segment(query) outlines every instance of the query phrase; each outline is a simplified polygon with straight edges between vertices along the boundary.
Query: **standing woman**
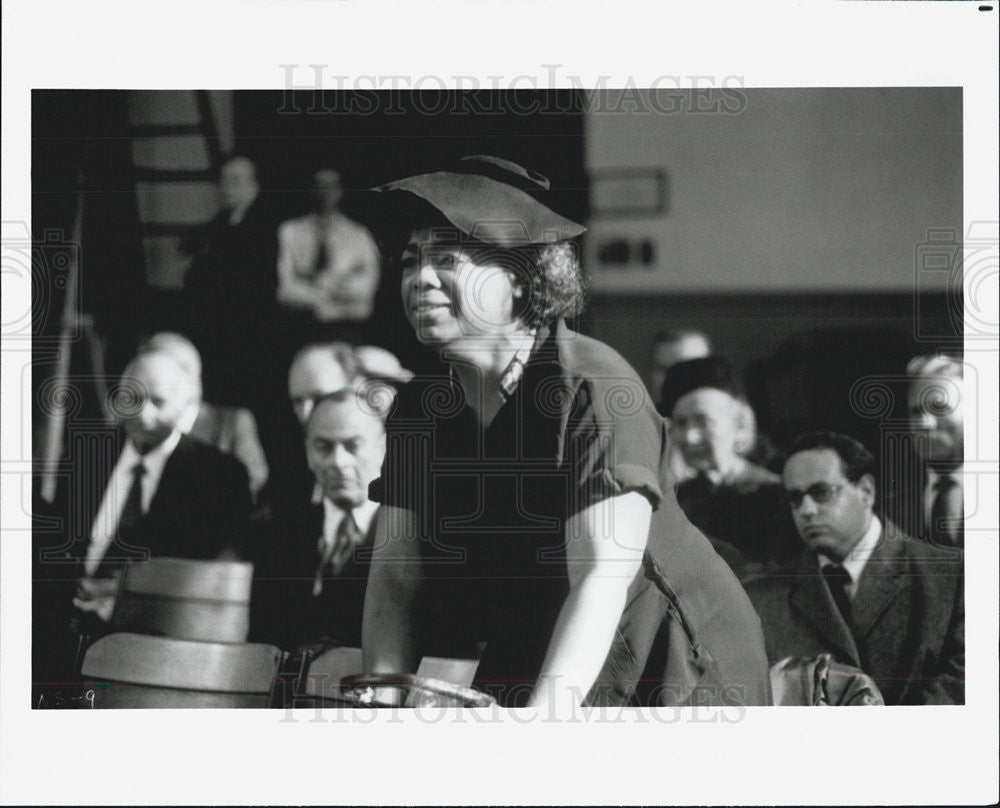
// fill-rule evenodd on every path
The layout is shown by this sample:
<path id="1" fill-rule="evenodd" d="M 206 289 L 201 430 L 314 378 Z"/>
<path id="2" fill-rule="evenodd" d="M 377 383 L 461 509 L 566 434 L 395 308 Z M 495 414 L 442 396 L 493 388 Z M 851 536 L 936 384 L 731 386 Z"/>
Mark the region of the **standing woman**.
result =
<path id="1" fill-rule="evenodd" d="M 474 684 L 507 706 L 650 703 L 764 704 L 768 699 L 767 666 L 759 621 L 739 584 L 702 535 L 687 522 L 674 499 L 665 423 L 654 410 L 635 371 L 609 347 L 566 328 L 564 318 L 579 314 L 584 300 L 581 271 L 573 239 L 586 229 L 554 212 L 543 202 L 548 180 L 500 157 L 467 157 L 451 170 L 415 176 L 386 185 L 387 212 L 402 232 L 401 287 L 404 309 L 419 342 L 436 350 L 446 364 L 440 376 L 416 378 L 400 391 L 389 421 L 387 453 L 381 477 L 371 485 L 370 497 L 382 503 L 367 594 L 363 635 L 364 667 L 372 673 L 415 672 L 423 653 L 446 653 L 449 645 L 486 641 Z"/>

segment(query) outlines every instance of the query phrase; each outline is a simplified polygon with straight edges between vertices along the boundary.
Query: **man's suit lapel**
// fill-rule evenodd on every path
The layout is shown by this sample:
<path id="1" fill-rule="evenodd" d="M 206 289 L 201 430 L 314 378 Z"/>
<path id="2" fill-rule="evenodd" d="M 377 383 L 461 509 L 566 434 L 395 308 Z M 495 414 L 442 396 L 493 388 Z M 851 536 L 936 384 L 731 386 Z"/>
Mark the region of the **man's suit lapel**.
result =
<path id="1" fill-rule="evenodd" d="M 900 591 L 905 584 L 905 544 L 899 537 L 897 529 L 891 522 L 886 522 L 879 542 L 865 566 L 859 581 L 853 604 L 855 637 L 862 638 L 869 633 L 880 618 L 898 597 Z"/>
<path id="2" fill-rule="evenodd" d="M 790 594 L 791 604 L 814 629 L 830 644 L 831 650 L 839 651 L 856 666 L 860 666 L 859 652 L 850 628 L 844 620 L 822 578 L 816 556 L 809 551 L 801 556 L 798 572 Z"/>

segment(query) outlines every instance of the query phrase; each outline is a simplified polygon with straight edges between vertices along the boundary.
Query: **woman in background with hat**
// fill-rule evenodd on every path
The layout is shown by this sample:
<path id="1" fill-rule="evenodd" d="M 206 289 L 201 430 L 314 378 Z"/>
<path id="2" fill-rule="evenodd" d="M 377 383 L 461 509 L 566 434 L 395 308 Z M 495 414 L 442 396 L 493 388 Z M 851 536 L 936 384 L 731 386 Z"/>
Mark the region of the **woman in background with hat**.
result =
<path id="1" fill-rule="evenodd" d="M 721 357 L 710 356 L 677 363 L 667 370 L 662 387 L 660 412 L 670 423 L 670 436 L 694 475 L 677 485 L 677 500 L 690 521 L 711 540 L 741 578 L 760 572 L 764 564 L 783 561 L 800 551 L 801 544 L 790 516 L 783 486 L 778 475 L 747 459 L 757 439 L 753 410 L 744 398 L 729 363 Z"/>
<path id="2" fill-rule="evenodd" d="M 503 706 L 650 703 L 767 703 L 767 667 L 759 621 L 737 580 L 677 507 L 668 470 L 666 425 L 647 400 L 641 380 L 620 356 L 603 344 L 569 330 L 564 321 L 582 310 L 584 285 L 573 239 L 585 230 L 544 204 L 548 180 L 504 159 L 480 156 L 463 159 L 454 169 L 415 176 L 380 187 L 402 232 L 401 289 L 406 315 L 420 342 L 436 350 L 446 364 L 438 377 L 418 377 L 401 389 L 387 427 L 388 445 L 381 478 L 371 485 L 371 498 L 383 502 L 366 600 L 363 650 L 367 672 L 413 673 L 424 653 L 448 653 L 448 648 L 486 641 L 474 686 L 494 695 Z"/>

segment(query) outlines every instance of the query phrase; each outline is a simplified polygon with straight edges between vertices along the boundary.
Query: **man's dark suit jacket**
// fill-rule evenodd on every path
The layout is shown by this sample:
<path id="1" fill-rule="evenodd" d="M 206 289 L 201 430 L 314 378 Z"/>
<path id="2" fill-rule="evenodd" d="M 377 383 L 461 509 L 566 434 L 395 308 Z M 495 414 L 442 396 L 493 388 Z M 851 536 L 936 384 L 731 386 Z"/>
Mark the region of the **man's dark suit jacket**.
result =
<path id="1" fill-rule="evenodd" d="M 898 526 L 901 531 L 910 536 L 925 541 L 932 542 L 933 538 L 928 516 L 930 505 L 927 501 L 927 489 L 929 477 L 927 467 L 919 461 L 909 457 L 905 462 L 897 462 L 892 465 L 893 472 L 887 476 L 886 489 L 881 495 L 882 510 L 886 518 Z M 959 529 L 957 541 L 960 547 L 964 542 L 963 530 Z"/>
<path id="2" fill-rule="evenodd" d="M 762 620 L 769 660 L 773 663 L 787 656 L 811 657 L 830 651 L 834 660 L 858 667 L 875 679 L 887 704 L 963 704 L 965 661 L 963 556 L 956 550 L 941 550 L 908 537 L 888 522 L 881 538 L 862 573 L 852 605 L 853 618 L 851 626 L 841 616 L 824 581 L 815 554 L 807 550 L 796 561 L 772 573 L 745 581 L 745 587 Z"/>
<path id="3" fill-rule="evenodd" d="M 213 559 L 224 553 L 237 554 L 245 541 L 250 504 L 246 469 L 233 457 L 187 436 L 182 436 L 165 464 L 156 491 L 129 547 L 114 542 L 109 546 L 101 568 L 107 573 L 127 560 L 142 560 L 150 556 L 168 556 L 197 559 Z M 85 559 L 93 522 L 105 493 L 114 464 L 87 463 L 86 457 L 74 465 L 74 478 L 63 493 L 58 511 L 65 515 L 67 535 L 61 548 L 66 561 L 80 563 Z"/>
<path id="4" fill-rule="evenodd" d="M 246 470 L 236 459 L 184 435 L 166 462 L 155 494 L 128 547 L 112 541 L 96 574 L 105 577 L 128 560 L 140 561 L 153 555 L 201 559 L 241 555 L 248 525 L 250 499 Z M 33 530 L 33 635 L 36 678 L 65 676 L 65 641 L 73 641 L 68 627 L 75 610 L 72 605 L 77 580 L 82 576 L 92 526 L 124 439 L 121 435 L 108 432 L 70 443 L 71 473 L 65 477 L 52 506 L 37 501 Z"/>
<path id="5" fill-rule="evenodd" d="M 217 404 L 254 408 L 271 378 L 282 380 L 288 366 L 281 367 L 274 356 L 274 318 L 277 283 L 277 217 L 263 199 L 258 198 L 247 210 L 239 224 L 229 224 L 229 211 L 223 211 L 207 226 L 204 241 L 185 277 L 183 299 L 188 321 L 185 327 L 202 354 L 205 399 Z"/>
<path id="6" fill-rule="evenodd" d="M 255 566 L 254 584 L 251 600 L 251 641 L 270 643 L 290 651 L 303 644 L 329 637 L 340 645 L 360 647 L 362 617 L 376 523 L 374 518 L 365 538 L 336 578 L 326 578 L 320 597 L 312 594 L 315 573 L 319 560 L 318 544 L 323 528 L 323 505 L 311 504 L 293 516 L 289 514 L 265 527 L 260 538 L 260 547 L 254 558 Z"/>

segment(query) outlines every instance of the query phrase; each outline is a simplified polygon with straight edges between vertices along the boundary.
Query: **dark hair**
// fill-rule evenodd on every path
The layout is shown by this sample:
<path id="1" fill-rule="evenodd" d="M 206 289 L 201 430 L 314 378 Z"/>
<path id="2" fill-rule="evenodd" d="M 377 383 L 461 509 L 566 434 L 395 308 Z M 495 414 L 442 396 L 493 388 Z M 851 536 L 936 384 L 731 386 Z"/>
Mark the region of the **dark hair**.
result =
<path id="1" fill-rule="evenodd" d="M 872 454 L 863 444 L 844 434 L 826 430 L 821 430 L 799 435 L 792 444 L 787 453 L 788 458 L 800 452 L 816 449 L 828 449 L 834 451 L 839 456 L 845 478 L 855 484 L 864 475 L 871 475 L 875 480 L 875 460 Z"/>
<path id="2" fill-rule="evenodd" d="M 568 240 L 546 244 L 535 244 L 517 247 L 503 247 L 482 242 L 471 238 L 446 221 L 440 213 L 433 209 L 424 219 L 408 221 L 404 226 L 384 230 L 381 245 L 388 256 L 386 263 L 389 272 L 398 272 L 400 259 L 410 234 L 422 222 L 442 236 L 440 246 L 452 245 L 467 250 L 474 261 L 490 261 L 512 272 L 516 283 L 524 292 L 515 302 L 514 314 L 530 327 L 546 325 L 560 318 L 570 319 L 582 313 L 587 299 L 586 283 L 579 258 L 579 248 L 575 242 Z"/>
<path id="3" fill-rule="evenodd" d="M 509 249 L 504 251 L 515 254 L 520 260 L 513 262 L 516 279 L 525 292 L 515 312 L 529 328 L 546 325 L 560 318 L 572 318 L 582 313 L 586 302 L 586 287 L 579 259 L 577 246 L 571 241 Z"/>

